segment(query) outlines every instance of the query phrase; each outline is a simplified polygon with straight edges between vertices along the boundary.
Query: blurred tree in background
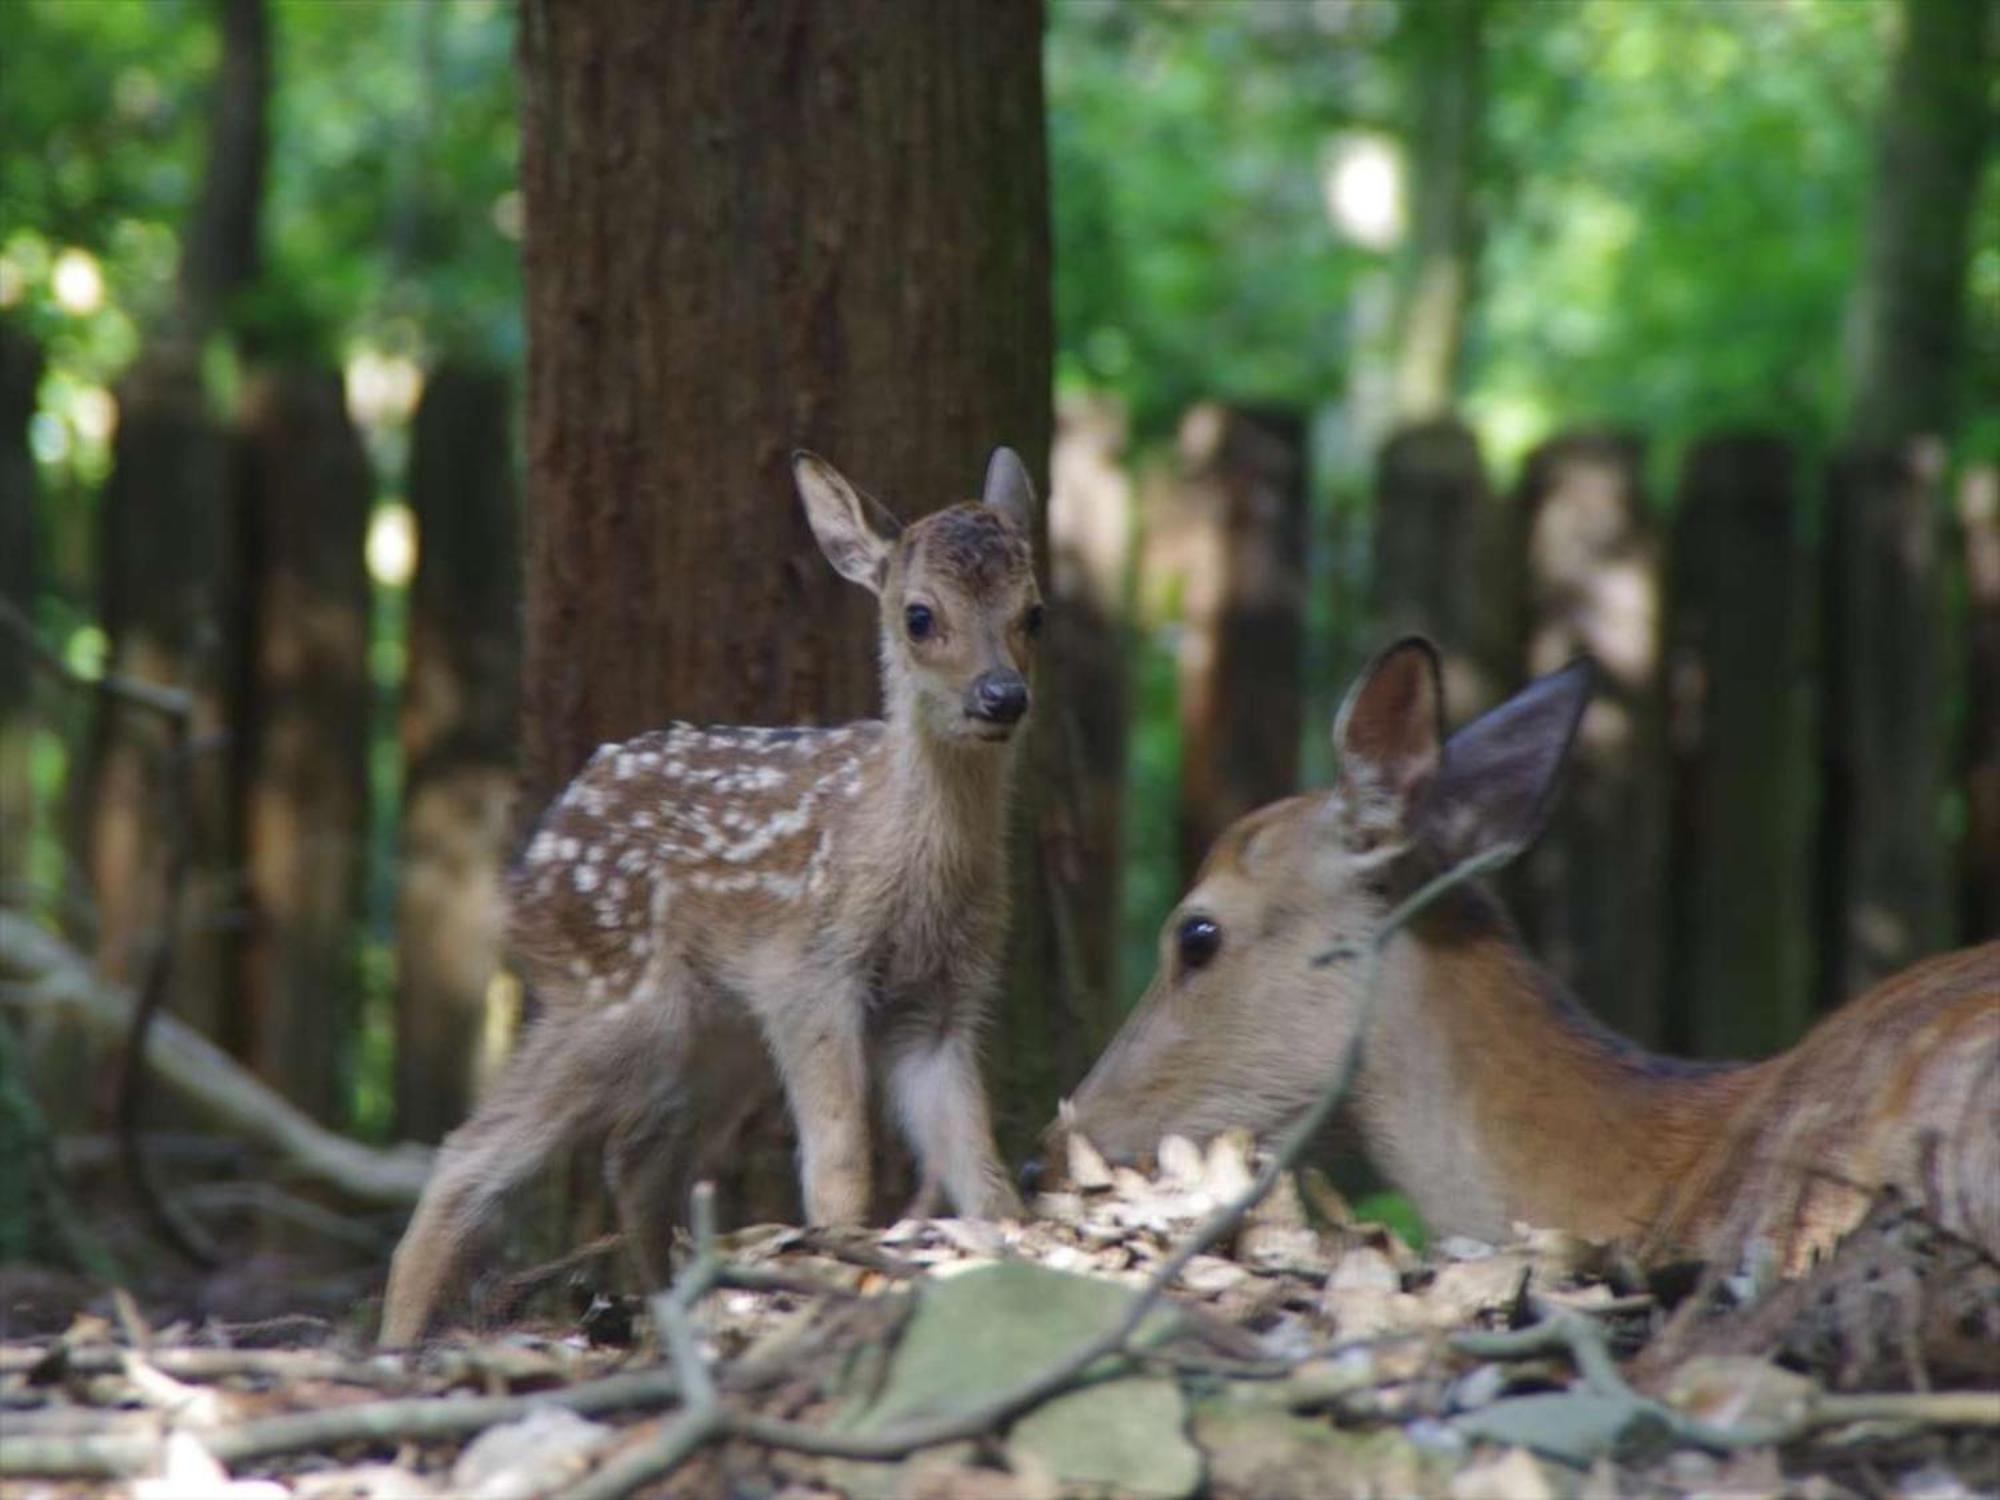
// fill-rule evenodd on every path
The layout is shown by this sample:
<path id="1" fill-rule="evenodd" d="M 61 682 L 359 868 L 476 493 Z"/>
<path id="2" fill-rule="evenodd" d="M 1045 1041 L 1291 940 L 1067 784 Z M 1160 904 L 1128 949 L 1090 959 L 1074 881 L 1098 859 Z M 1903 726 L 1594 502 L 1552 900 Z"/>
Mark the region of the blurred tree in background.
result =
<path id="1" fill-rule="evenodd" d="M 705 305 L 637 326 L 636 300 L 769 269 L 774 240 L 730 219 L 658 263 L 687 215 L 607 196 L 586 240 L 543 232 L 543 269 L 636 235 L 630 277 L 540 315 L 536 363 L 523 336 L 517 53 L 525 11 L 493 0 L 12 0 L 0 78 L 0 586 L 76 670 L 115 666 L 198 692 L 197 868 L 172 1003 L 307 1108 L 366 1134 L 447 1129 L 504 1046 L 518 1003 L 499 973 L 492 890 L 522 813 L 512 802 L 525 742 L 537 797 L 593 739 L 674 713 L 771 719 L 865 707 L 862 606 L 785 572 L 802 539 L 778 470 L 800 439 L 912 506 L 969 483 L 991 442 L 1035 448 L 1055 405 L 1052 720 L 1041 780 L 1088 789 L 1036 829 L 1028 863 L 1066 896 L 1007 1022 L 1002 1110 L 1040 1117 L 1108 1015 L 1064 995 L 1136 991 L 1189 856 L 1234 809 L 1330 775 L 1327 722 L 1350 669 L 1391 631 L 1422 627 L 1452 649 L 1455 708 L 1585 648 L 1606 668 L 1567 806 L 1511 893 L 1536 943 L 1600 1010 L 1643 1037 L 1705 1051 L 1772 1047 L 1880 967 L 1951 939 L 1992 935 L 1999 878 L 2000 218 L 1994 13 L 1982 0 L 1785 0 L 1720 6 L 1529 0 L 1221 5 L 1067 0 L 1045 15 L 1046 136 L 986 143 L 1032 197 L 1046 170 L 1051 263 L 966 326 L 964 371 L 914 351 L 900 397 L 889 322 L 825 323 L 820 304 L 740 327 Z M 0 892 L 127 970 L 157 944 L 159 736 L 27 674 L 0 641 Z M 640 629 L 591 637 L 582 680 L 544 643 L 524 676 L 516 633 L 523 540 L 581 504 L 575 567 Z M 557 399 L 576 433 L 633 468 L 618 505 L 672 491 L 656 543 L 608 543 L 612 498 L 516 488 L 515 409 L 527 390 L 547 442 Z M 770 153 L 758 182 L 817 161 L 809 187 L 842 204 L 895 167 L 791 136 L 777 113 L 755 138 L 691 136 L 690 149 Z M 926 193 L 954 187 L 936 135 L 985 126 L 869 115 Z M 100 1085 L 75 1051 L 42 1036 L 52 1125 L 85 1123 Z M 785 250 L 810 272 L 937 205 L 884 198 L 841 240 Z M 887 237 L 871 254 L 884 309 L 929 295 L 934 267 Z M 796 594 L 826 637 L 788 675 L 754 653 Z M 1029 413 L 1014 386 L 1051 298 L 1053 400 Z M 555 206 L 582 146 L 558 139 L 528 203 Z M 672 66 L 602 38 L 582 72 Z"/>

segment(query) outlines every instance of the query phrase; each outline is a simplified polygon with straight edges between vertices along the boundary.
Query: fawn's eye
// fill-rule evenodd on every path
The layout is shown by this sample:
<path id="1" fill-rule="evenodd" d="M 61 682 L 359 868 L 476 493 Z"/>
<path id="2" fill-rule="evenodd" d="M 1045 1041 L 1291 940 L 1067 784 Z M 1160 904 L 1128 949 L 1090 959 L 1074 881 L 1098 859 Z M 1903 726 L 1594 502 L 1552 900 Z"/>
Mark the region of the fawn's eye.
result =
<path id="1" fill-rule="evenodd" d="M 910 639 L 920 641 L 928 639 L 935 632 L 936 624 L 933 612 L 929 607 L 921 604 L 911 604 L 905 610 L 906 629 Z"/>
<path id="2" fill-rule="evenodd" d="M 1183 968 L 1191 970 L 1203 967 L 1212 960 L 1222 944 L 1222 930 L 1212 918 L 1202 915 L 1192 915 L 1181 921 L 1176 936 L 1179 957 Z"/>
<path id="3" fill-rule="evenodd" d="M 1044 622 L 1044 608 L 1042 604 L 1036 603 L 1029 607 L 1024 616 L 1023 623 L 1025 632 L 1031 639 L 1040 636 Z"/>

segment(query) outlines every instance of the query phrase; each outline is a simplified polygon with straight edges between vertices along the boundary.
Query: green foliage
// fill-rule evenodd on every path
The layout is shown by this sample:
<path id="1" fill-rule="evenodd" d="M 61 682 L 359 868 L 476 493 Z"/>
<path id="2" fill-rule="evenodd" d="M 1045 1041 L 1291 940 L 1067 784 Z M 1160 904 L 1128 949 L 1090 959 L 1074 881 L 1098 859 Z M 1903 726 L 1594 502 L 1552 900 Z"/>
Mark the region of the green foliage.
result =
<path id="1" fill-rule="evenodd" d="M 1489 239 L 1483 264 L 1472 407 L 1501 451 L 1514 453 L 1560 426 L 1594 422 L 1630 423 L 1672 444 L 1711 424 L 1767 423 L 1809 442 L 1827 437 L 1840 412 L 1840 344 L 1845 306 L 1855 276 L 1872 165 L 1872 108 L 1882 88 L 1892 8 L 1875 0 L 1811 0 L 1769 5 L 1640 6 L 1609 0 L 1559 6 L 1504 0 L 1491 25 Z"/>
<path id="2" fill-rule="evenodd" d="M 1060 381 L 1117 390 L 1127 398 L 1142 436 L 1167 432 L 1184 407 L 1202 397 L 1319 402 L 1335 394 L 1346 370 L 1349 286 L 1369 259 L 1340 244 L 1328 226 L 1322 177 L 1329 138 L 1387 98 L 1371 44 L 1390 13 L 1381 7 L 1261 6 L 1118 6 L 1077 4 L 1051 7 L 1048 71 Z"/>

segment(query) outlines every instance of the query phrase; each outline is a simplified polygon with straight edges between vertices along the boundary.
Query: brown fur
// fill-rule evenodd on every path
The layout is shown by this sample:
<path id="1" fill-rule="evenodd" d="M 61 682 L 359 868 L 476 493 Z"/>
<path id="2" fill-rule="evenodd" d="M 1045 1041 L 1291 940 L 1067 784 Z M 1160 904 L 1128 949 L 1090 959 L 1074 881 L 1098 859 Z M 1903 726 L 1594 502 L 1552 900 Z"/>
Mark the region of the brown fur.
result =
<path id="1" fill-rule="evenodd" d="M 1025 534 L 1030 497 L 1018 461 L 1006 454 L 989 475 L 987 503 L 951 508 L 904 530 L 819 460 L 801 456 L 798 481 L 816 535 L 835 569 L 879 594 L 887 718 L 828 729 L 674 727 L 601 749 L 546 814 L 508 883 L 510 942 L 545 1011 L 474 1118 L 450 1136 L 392 1265 L 381 1339 L 392 1346 L 419 1338 L 450 1274 L 506 1192 L 562 1147 L 601 1142 L 608 1181 L 642 1277 L 659 1284 L 677 1208 L 766 1097 L 773 1062 L 798 1131 L 805 1210 L 815 1223 L 857 1220 L 871 1199 L 870 1081 L 877 1078 L 923 1169 L 922 1205 L 944 1193 L 962 1213 L 992 1217 L 1018 1208 L 995 1151 L 975 1053 L 986 1006 L 997 985 L 1008 914 L 1004 840 L 1013 725 L 982 717 L 970 688 L 984 675 L 1027 675 L 1036 591 Z M 919 601 L 934 613 L 934 633 L 912 639 L 905 610 Z"/>
<path id="2" fill-rule="evenodd" d="M 1436 1231 L 1497 1238 L 1521 1221 L 1668 1251 L 1732 1257 L 1753 1246 L 1795 1270 L 1858 1220 L 1872 1192 L 1892 1184 L 1931 1208 L 1947 1226 L 2000 1249 L 2000 943 L 1934 959 L 1890 980 L 1829 1019 L 1792 1051 L 1757 1064 L 1703 1065 L 1651 1055 L 1596 1023 L 1528 955 L 1495 900 L 1475 887 L 1453 892 L 1385 947 L 1378 995 L 1349 1112 L 1366 1147 Z M 1145 997 L 1049 1132 L 1054 1159 L 1073 1128 L 1114 1158 L 1145 1156 L 1167 1132 L 1204 1136 L 1232 1126 L 1269 1135 L 1295 1116 L 1331 1075 L 1354 1033 L 1361 1005 L 1358 959 L 1314 963 L 1333 944 L 1367 940 L 1397 900 L 1450 862 L 1536 833 L 1588 680 L 1548 678 L 1440 747 L 1434 657 L 1418 644 L 1388 651 L 1351 694 L 1339 725 L 1343 776 L 1331 792 L 1289 799 L 1251 814 L 1221 836 L 1162 936 L 1161 966 Z M 1192 970 L 1175 953 L 1175 931 L 1192 914 L 1220 924 L 1221 946 Z"/>

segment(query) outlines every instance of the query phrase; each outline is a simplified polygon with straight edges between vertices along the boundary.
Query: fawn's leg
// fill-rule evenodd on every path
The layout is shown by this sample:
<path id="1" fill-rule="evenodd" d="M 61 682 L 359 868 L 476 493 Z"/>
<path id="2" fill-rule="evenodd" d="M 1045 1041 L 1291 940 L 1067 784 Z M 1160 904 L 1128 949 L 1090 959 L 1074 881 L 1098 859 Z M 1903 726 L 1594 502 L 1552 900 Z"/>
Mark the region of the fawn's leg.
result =
<path id="1" fill-rule="evenodd" d="M 855 1223 L 865 1220 L 871 1189 L 867 1081 L 864 1042 L 865 996 L 858 985 L 844 981 L 791 985 L 778 1004 L 755 1006 L 768 1048 L 777 1065 L 799 1140 L 802 1188 L 807 1220 L 814 1224 Z"/>
<path id="2" fill-rule="evenodd" d="M 379 1342 L 386 1347 L 403 1347 L 420 1340 L 442 1290 L 502 1197 L 541 1167 L 553 1153 L 589 1132 L 594 1092 L 572 1086 L 560 1075 L 567 1035 L 563 1015 L 549 1014 L 535 1027 L 472 1118 L 446 1138 L 417 1207 L 392 1259 Z"/>
<path id="3" fill-rule="evenodd" d="M 891 1039 L 888 1089 L 898 1119 L 920 1163 L 923 1180 L 917 1200 L 926 1207 L 940 1185 L 961 1215 L 982 1218 L 1019 1217 L 1022 1207 L 995 1149 L 986 1097 L 978 1069 L 973 1028 L 967 1026 Z"/>
<path id="4" fill-rule="evenodd" d="M 671 1279 L 671 1252 L 673 1229 L 682 1219 L 689 1184 L 687 1171 L 691 1133 L 700 1124 L 691 1111 L 657 1113 L 611 1133 L 606 1146 L 605 1176 L 616 1206 L 628 1254 L 640 1277 L 643 1291 L 650 1293 L 665 1287 Z"/>

